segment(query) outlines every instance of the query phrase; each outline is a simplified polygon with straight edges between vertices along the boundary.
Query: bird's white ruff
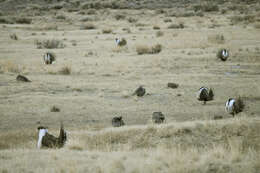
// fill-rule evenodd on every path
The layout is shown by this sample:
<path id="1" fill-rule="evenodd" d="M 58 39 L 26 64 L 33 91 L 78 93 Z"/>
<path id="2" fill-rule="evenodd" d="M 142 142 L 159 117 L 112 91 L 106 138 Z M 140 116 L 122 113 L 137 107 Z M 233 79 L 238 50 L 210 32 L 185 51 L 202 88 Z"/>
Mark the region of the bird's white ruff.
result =
<path id="1" fill-rule="evenodd" d="M 229 113 L 233 113 L 234 109 L 234 107 L 235 99 L 232 99 L 226 102 L 226 107 L 225 107 L 227 112 Z"/>
<path id="2" fill-rule="evenodd" d="M 115 39 L 116 41 L 116 43 L 118 46 L 121 40 L 117 38 Z"/>
<path id="3" fill-rule="evenodd" d="M 51 61 L 51 57 L 50 53 L 46 53 L 44 56 L 44 64 L 54 64 L 55 62 L 56 61 Z"/>
<path id="4" fill-rule="evenodd" d="M 47 129 L 40 129 L 39 131 L 39 135 L 38 139 L 37 148 L 39 148 L 40 149 L 42 145 L 42 139 L 48 131 Z"/>
<path id="5" fill-rule="evenodd" d="M 227 57 L 228 55 L 228 51 L 227 50 L 223 50 L 222 53 L 223 57 Z"/>
<path id="6" fill-rule="evenodd" d="M 201 94 L 204 89 L 208 92 L 209 92 L 208 89 L 209 88 L 203 87 L 201 88 L 200 88 L 197 94 L 197 98 L 199 99 Z"/>

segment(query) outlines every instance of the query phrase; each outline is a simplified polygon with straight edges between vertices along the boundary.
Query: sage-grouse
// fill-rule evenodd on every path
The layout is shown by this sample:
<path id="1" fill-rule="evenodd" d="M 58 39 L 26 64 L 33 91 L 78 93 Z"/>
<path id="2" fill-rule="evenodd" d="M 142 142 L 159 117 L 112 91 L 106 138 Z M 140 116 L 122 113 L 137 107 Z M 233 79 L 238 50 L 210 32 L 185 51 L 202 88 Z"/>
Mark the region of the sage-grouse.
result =
<path id="1" fill-rule="evenodd" d="M 67 136 L 62 124 L 61 124 L 59 137 L 56 137 L 48 133 L 47 127 L 43 127 L 43 126 L 38 127 L 39 134 L 37 146 L 39 149 L 43 147 L 50 148 L 60 148 L 64 146 L 67 139 Z"/>
<path id="2" fill-rule="evenodd" d="M 197 98 L 199 101 L 203 101 L 203 104 L 206 104 L 207 101 L 209 101 L 213 100 L 214 96 L 213 90 L 210 88 L 205 87 L 201 87 L 198 92 L 197 97 Z"/>

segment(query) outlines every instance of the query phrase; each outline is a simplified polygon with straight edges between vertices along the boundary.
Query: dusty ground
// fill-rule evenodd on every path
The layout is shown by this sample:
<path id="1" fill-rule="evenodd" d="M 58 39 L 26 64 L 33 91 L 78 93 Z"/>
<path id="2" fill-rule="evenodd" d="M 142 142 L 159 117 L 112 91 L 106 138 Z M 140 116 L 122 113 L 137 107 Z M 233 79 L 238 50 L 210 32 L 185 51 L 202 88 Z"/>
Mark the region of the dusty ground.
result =
<path id="1" fill-rule="evenodd" d="M 223 14 L 219 11 L 207 13 L 202 16 L 176 17 L 171 14 L 177 9 L 167 9 L 163 11 L 145 9 L 137 10 L 118 10 L 106 9 L 96 10 L 94 14 L 81 14 L 77 11 L 69 12 L 63 9 L 36 16 L 32 10 L 32 24 L 0 24 L 0 164 L 3 172 L 43 172 L 156 172 L 167 172 L 171 171 L 184 172 L 206 172 L 211 170 L 210 165 L 217 164 L 213 170 L 239 172 L 234 166 L 234 162 L 252 172 L 260 171 L 259 160 L 259 136 L 255 131 L 259 130 L 260 102 L 260 39 L 259 13 L 255 12 L 259 4 L 255 4 L 255 11 L 250 11 L 256 20 L 235 23 L 230 20 L 234 16 L 246 16 L 235 10 Z M 239 157 L 238 161 L 231 156 L 225 156 L 225 152 L 233 152 L 225 145 L 231 145 L 226 138 L 212 139 L 207 135 L 216 135 L 216 131 L 201 130 L 196 124 L 209 124 L 217 114 L 225 119 L 215 124 L 219 129 L 225 129 L 224 123 L 228 123 L 232 126 L 239 126 L 235 130 L 245 127 L 248 131 L 247 138 L 238 140 L 253 140 L 240 151 L 234 151 Z M 60 120 L 64 122 L 65 128 L 69 133 L 70 143 L 61 151 L 51 150 L 39 151 L 35 150 L 37 135 L 36 127 L 40 124 L 48 126 L 50 132 L 57 134 Z M 152 136 L 157 134 L 145 129 L 150 127 L 155 129 L 166 128 L 186 127 L 185 123 L 195 124 L 195 128 L 188 127 L 193 131 L 198 130 L 193 136 L 195 140 L 189 144 L 195 153 L 189 169 L 185 169 L 185 161 L 175 160 L 182 155 L 181 159 L 187 159 L 190 151 L 186 151 L 177 147 L 185 144 L 189 138 L 181 133 L 170 134 L 169 140 L 155 139 L 156 143 L 151 146 Z M 243 112 L 239 114 L 234 118 L 225 112 L 224 105 L 228 98 L 242 96 L 246 106 Z M 115 116 L 123 116 L 126 126 L 120 131 L 120 135 L 113 140 L 102 142 L 106 135 L 102 135 L 104 131 L 109 131 L 111 136 L 118 134 L 111 127 L 111 119 Z M 196 93 L 201 86 L 208 86 L 214 89 L 215 99 L 204 105 L 196 99 Z M 47 39 L 56 39 L 62 41 L 65 47 L 58 49 L 38 49 L 34 41 Z M 162 51 L 157 54 L 150 54 L 138 55 L 135 49 L 140 46 L 151 46 L 157 44 L 162 44 Z M 162 111 L 166 117 L 166 123 L 158 127 L 151 124 L 151 114 L 156 111 Z M 54 52 L 57 57 L 57 63 L 48 66 L 43 64 L 43 54 L 48 51 Z M 225 62 L 216 59 L 216 53 L 222 47 L 229 48 L 231 57 Z M 143 167 L 138 165 L 147 162 L 146 158 L 150 158 L 152 163 L 156 163 L 160 157 L 165 157 L 165 161 L 154 167 Z M 140 98 L 131 95 L 140 84 L 144 86 L 147 92 L 145 96 Z M 90 24 L 81 20 L 87 17 L 94 20 L 91 22 L 96 28 L 91 30 L 81 29 L 83 25 Z M 23 74 L 30 79 L 32 83 L 24 83 L 15 81 L 17 74 Z M 125 47 L 117 47 L 115 43 L 115 37 L 125 38 L 128 42 Z M 130 143 L 136 140 L 133 134 L 142 142 L 142 137 L 149 139 L 146 144 L 139 147 Z M 36 159 L 35 164 L 42 163 L 33 170 L 29 163 L 35 155 L 41 155 L 41 159 Z M 225 131 L 219 136 L 229 136 L 231 140 L 237 141 L 237 135 Z M 95 140 L 87 133 L 97 133 L 98 139 L 94 145 L 83 139 Z M 172 24 L 184 23 L 184 29 L 171 29 L 167 27 Z M 166 88 L 168 82 L 178 83 L 179 87 L 175 89 Z M 63 67 L 67 67 L 71 70 L 71 74 L 65 75 L 59 72 Z M 68 163 L 65 168 L 55 165 L 52 170 L 53 163 L 63 164 L 64 158 Z M 219 158 L 225 157 L 221 162 L 226 162 L 229 168 L 219 166 Z M 80 158 L 85 158 L 84 163 L 94 166 L 86 170 Z M 50 112 L 52 106 L 60 107 L 60 112 Z M 180 167 L 176 168 L 164 166 L 180 162 Z M 14 33 L 18 36 L 18 40 L 11 39 L 9 35 Z M 205 148 L 199 143 L 204 140 L 209 142 Z M 174 143 L 170 141 L 180 135 L 180 141 Z M 135 164 L 134 157 L 140 157 L 139 164 Z M 125 16 L 125 19 L 115 20 L 118 15 Z M 104 34 L 103 29 L 111 29 L 111 33 Z M 138 22 L 128 22 L 129 17 L 136 19 Z M 163 32 L 162 36 L 155 36 L 158 31 Z M 220 150 L 221 155 L 210 154 Z M 19 160 L 14 159 L 22 155 L 27 155 Z M 155 30 L 153 26 L 159 26 L 160 30 Z M 43 164 L 45 156 L 49 162 Z M 223 34 L 224 40 L 217 39 Z M 107 163 L 102 165 L 107 159 L 112 161 Z M 170 18 L 173 22 L 164 22 Z M 121 132 L 128 135 L 122 137 Z M 169 150 L 174 156 L 164 150 Z M 128 143 L 124 138 L 129 138 Z M 70 155 L 74 160 L 69 160 Z M 7 14 L 7 18 L 13 17 Z M 199 155 L 201 149 L 203 154 Z"/>

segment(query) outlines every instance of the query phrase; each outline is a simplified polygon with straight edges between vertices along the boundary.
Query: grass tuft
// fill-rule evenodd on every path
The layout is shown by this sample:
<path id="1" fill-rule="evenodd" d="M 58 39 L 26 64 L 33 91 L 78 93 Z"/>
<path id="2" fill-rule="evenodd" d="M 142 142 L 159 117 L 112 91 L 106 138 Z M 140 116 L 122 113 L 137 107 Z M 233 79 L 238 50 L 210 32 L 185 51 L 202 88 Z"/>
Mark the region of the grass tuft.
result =
<path id="1" fill-rule="evenodd" d="M 71 67 L 67 66 L 62 67 L 59 71 L 59 74 L 66 75 L 70 75 L 71 73 Z"/>
<path id="2" fill-rule="evenodd" d="M 225 39 L 224 35 L 220 34 L 214 34 L 216 35 L 212 35 L 208 36 L 208 40 L 210 43 L 217 44 L 224 44 L 225 43 Z"/>
<path id="3" fill-rule="evenodd" d="M 102 32 L 104 34 L 108 34 L 112 33 L 112 29 L 110 29 L 106 28 L 108 29 L 103 29 Z"/>
<path id="4" fill-rule="evenodd" d="M 91 30 L 96 29 L 96 26 L 94 24 L 90 23 L 86 23 L 86 24 L 80 26 L 80 30 Z"/>
<path id="5" fill-rule="evenodd" d="M 46 40 L 38 41 L 40 40 L 35 40 L 35 44 L 38 49 L 45 49 L 43 48 L 50 49 L 55 49 L 64 48 L 65 46 L 62 41 L 54 39 L 50 40 Z"/>
<path id="6" fill-rule="evenodd" d="M 157 31 L 156 33 L 156 37 L 160 37 L 164 35 L 165 34 L 161 31 Z"/>
<path id="7" fill-rule="evenodd" d="M 155 54 L 160 53 L 162 49 L 162 45 L 161 44 L 157 44 L 155 45 L 150 47 L 145 45 L 139 45 L 136 47 L 136 51 L 138 55 L 147 54 Z"/>
<path id="8" fill-rule="evenodd" d="M 168 29 L 183 29 L 185 27 L 183 23 L 178 23 L 180 24 L 170 24 L 168 27 Z"/>
<path id="9" fill-rule="evenodd" d="M 60 112 L 60 108 L 56 107 L 57 106 L 52 106 L 50 110 L 52 112 Z"/>
<path id="10" fill-rule="evenodd" d="M 0 65 L 1 67 L 1 71 L 4 72 L 19 73 L 21 73 L 23 68 L 16 64 L 11 61 L 4 61 L 6 62 L 2 62 Z"/>

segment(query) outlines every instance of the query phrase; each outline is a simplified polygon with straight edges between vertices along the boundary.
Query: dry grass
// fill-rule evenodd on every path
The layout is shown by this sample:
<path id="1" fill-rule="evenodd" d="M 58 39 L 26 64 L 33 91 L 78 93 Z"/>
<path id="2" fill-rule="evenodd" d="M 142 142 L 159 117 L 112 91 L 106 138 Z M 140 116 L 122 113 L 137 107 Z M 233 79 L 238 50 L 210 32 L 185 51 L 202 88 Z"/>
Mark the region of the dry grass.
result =
<path id="1" fill-rule="evenodd" d="M 12 24 L 13 22 L 9 19 L 5 17 L 0 17 L 0 24 Z"/>
<path id="2" fill-rule="evenodd" d="M 94 24 L 90 23 L 87 23 L 80 26 L 81 31 L 82 30 L 91 30 L 96 29 L 96 26 Z"/>
<path id="3" fill-rule="evenodd" d="M 246 172 L 251 173 L 255 173 L 259 167 L 259 153 L 253 150 L 249 152 L 240 152 L 235 143 L 230 144 L 232 150 L 222 146 L 216 146 L 210 150 L 203 151 L 192 149 L 188 149 L 184 151 L 177 148 L 175 149 L 165 149 L 149 150 L 130 152 L 125 152 L 121 153 L 117 152 L 106 153 L 75 150 L 74 151 L 62 150 L 57 152 L 50 150 L 41 151 L 31 150 L 25 150 L 3 151 L 3 155 L 1 160 L 3 164 L 0 171 L 7 170 L 5 171 L 12 170 L 15 172 L 19 172 L 24 169 L 27 172 L 52 172 L 52 170 L 59 172 L 65 172 L 65 170 L 71 172 L 100 173 L 119 173 L 123 172 L 140 173 L 163 172 L 177 172 L 181 173 L 196 172 L 204 173 L 213 172 L 223 173 L 230 172 L 242 173 Z M 17 153 L 20 157 L 15 159 L 13 152 Z M 34 166 L 30 166 L 32 163 Z"/>
<path id="4" fill-rule="evenodd" d="M 161 31 L 157 31 L 156 33 L 156 37 L 160 37 L 164 35 L 165 34 Z"/>
<path id="5" fill-rule="evenodd" d="M 243 118 L 230 121 L 197 121 L 182 123 L 176 123 L 157 125 L 110 128 L 99 131 L 73 131 L 69 133 L 69 139 L 64 149 L 58 150 L 39 150 L 29 149 L 36 147 L 36 132 L 23 130 L 19 133 L 15 132 L 4 133 L 0 133 L 1 138 L 0 145 L 2 149 L 12 149 L 0 151 L 0 161 L 2 164 L 1 170 L 12 170 L 16 172 L 22 169 L 29 173 L 32 170 L 39 172 L 48 172 L 52 169 L 59 170 L 71 170 L 79 172 L 157 172 L 165 171 L 166 172 L 206 172 L 212 171 L 224 173 L 228 170 L 232 172 L 242 173 L 245 172 L 254 173 L 260 167 L 259 160 L 260 138 L 256 136 L 258 133 L 259 121 L 250 120 Z M 54 134 L 58 134 L 57 130 Z M 146 164 L 148 160 L 150 164 Z"/>
<path id="6" fill-rule="evenodd" d="M 129 28 L 122 28 L 123 31 L 126 31 L 126 33 L 131 33 L 131 29 Z"/>
<path id="7" fill-rule="evenodd" d="M 167 23 L 172 22 L 172 19 L 168 18 L 167 18 L 163 20 L 166 24 Z"/>
<path id="8" fill-rule="evenodd" d="M 149 53 L 154 54 L 160 53 L 162 49 L 162 45 L 161 44 L 157 44 L 151 47 L 151 52 Z"/>
<path id="9" fill-rule="evenodd" d="M 225 42 L 225 38 L 223 34 L 214 34 L 209 36 L 208 35 L 208 40 L 210 43 L 217 44 L 224 44 Z"/>
<path id="10" fill-rule="evenodd" d="M 135 23 L 139 20 L 136 18 L 130 17 L 126 20 L 130 23 Z"/>
<path id="11" fill-rule="evenodd" d="M 58 15 L 57 14 L 56 19 L 62 20 L 65 20 L 66 18 L 66 16 L 62 14 Z"/>
<path id="12" fill-rule="evenodd" d="M 205 2 L 203 3 L 198 5 L 194 5 L 193 7 L 195 12 L 199 11 L 206 12 L 214 12 L 219 11 L 219 9 L 218 5 L 214 4 L 216 3 L 210 2 Z"/>
<path id="13" fill-rule="evenodd" d="M 66 75 L 70 75 L 71 73 L 71 67 L 69 66 L 65 66 L 61 68 L 58 72 L 59 74 Z"/>
<path id="14" fill-rule="evenodd" d="M 64 48 L 65 46 L 61 40 L 53 39 L 51 40 L 35 40 L 35 44 L 38 49 L 45 49 L 43 48 L 50 49 L 57 49 Z"/>
<path id="15" fill-rule="evenodd" d="M 204 150 L 209 149 L 217 145 L 223 145 L 228 146 L 229 138 L 238 138 L 238 134 L 244 136 L 243 140 L 241 142 L 242 151 L 246 151 L 250 149 L 254 149 L 256 150 L 260 149 L 260 143 L 259 145 L 260 138 L 254 139 L 255 136 L 258 130 L 259 122 L 253 123 L 253 121 L 244 118 L 231 121 L 205 122 L 199 122 L 174 123 L 163 125 L 135 126 L 131 127 L 122 127 L 118 129 L 108 129 L 98 132 L 77 132 L 73 133 L 74 136 L 78 136 L 79 143 L 68 143 L 68 148 L 75 145 L 85 150 L 114 151 L 128 151 L 151 148 L 157 148 L 159 142 L 161 147 L 171 149 L 177 146 L 184 150 L 189 148 L 200 149 Z M 204 136 L 201 134 L 205 134 L 209 134 Z M 247 134 L 246 137 L 242 134 Z M 220 139 L 222 140 L 215 140 Z"/>
<path id="16" fill-rule="evenodd" d="M 156 25 L 152 27 L 154 28 L 152 29 L 156 30 L 160 30 L 160 27 Z"/>
<path id="17" fill-rule="evenodd" d="M 260 29 L 260 21 L 259 23 L 255 23 L 254 26 L 254 28 L 259 29 Z"/>
<path id="18" fill-rule="evenodd" d="M 254 15 L 234 15 L 236 16 L 231 16 L 230 19 L 230 21 L 232 25 L 241 23 L 248 24 L 253 23 L 255 22 L 257 17 Z"/>
<path id="19" fill-rule="evenodd" d="M 0 19 L 0 23 L 7 24 L 15 24 L 13 23 L 20 24 L 30 24 L 32 23 L 32 19 L 31 18 L 19 17 L 12 17 L 14 18 L 8 17 L 1 17 Z"/>
<path id="20" fill-rule="evenodd" d="M 34 132 L 34 130 L 29 130 L 22 128 L 18 131 L 11 131 L 3 133 L 0 133 L 0 139 L 1 137 L 0 144 L 0 155 L 3 149 L 13 149 L 19 146 L 22 148 L 32 148 L 36 147 L 36 143 L 35 142 L 37 139 L 36 127 Z"/>
<path id="21" fill-rule="evenodd" d="M 13 19 L 15 20 L 15 23 L 20 24 L 31 24 L 32 23 L 32 19 L 30 18 L 22 17 L 17 18 Z"/>
<path id="22" fill-rule="evenodd" d="M 24 68 L 25 67 L 19 66 L 20 65 L 14 63 L 11 61 L 5 61 L 1 63 L 0 62 L 1 70 L 1 71 L 6 72 L 17 73 L 21 73 Z"/>
<path id="23" fill-rule="evenodd" d="M 103 29 L 102 32 L 104 34 L 108 34 L 112 33 L 112 29 L 106 28 L 108 29 Z"/>
<path id="24" fill-rule="evenodd" d="M 126 18 L 127 17 L 123 14 L 117 14 L 113 17 L 117 20 L 122 20 Z"/>
<path id="25" fill-rule="evenodd" d="M 184 24 L 182 23 L 178 23 L 180 24 L 170 24 L 168 27 L 168 29 L 183 29 L 184 28 Z"/>
<path id="26" fill-rule="evenodd" d="M 259 110 L 260 96 L 259 83 L 260 65 L 259 51 L 260 47 L 258 29 L 253 26 L 259 21 L 257 7 L 252 4 L 246 5 L 247 1 L 234 4 L 233 0 L 228 2 L 212 1 L 213 7 L 198 7 L 198 11 L 194 12 L 194 5 L 204 5 L 204 0 L 200 2 L 183 1 L 104 1 L 96 0 L 84 2 L 80 0 L 62 1 L 45 0 L 46 4 L 42 0 L 40 5 L 33 7 L 39 1 L 24 1 L 19 4 L 19 18 L 24 16 L 32 19 L 32 23 L 28 25 L 16 24 L 14 18 L 18 13 L 13 13 L 11 8 L 4 9 L 6 4 L 13 4 L 16 0 L 0 0 L 0 6 L 3 22 L 0 33 L 0 166 L 0 172 L 110 172 L 143 173 L 150 172 L 205 173 L 257 173 L 260 168 Z M 36 146 L 38 133 L 36 129 L 38 125 L 49 126 L 49 133 L 58 136 L 60 120 L 64 122 L 65 129 L 68 133 L 68 141 L 64 148 L 36 150 Z M 53 38 L 69 45 L 62 49 L 55 49 L 55 53 L 59 56 L 59 62 L 50 66 L 44 65 L 42 60 L 47 48 L 36 49 L 32 42 L 36 34 L 39 41 Z M 228 97 L 241 95 L 246 106 L 241 113 L 234 117 L 225 112 L 225 103 Z M 203 85 L 208 85 L 214 88 L 216 98 L 207 105 L 202 105 L 196 99 L 196 91 Z M 231 59 L 224 64 L 214 59 L 219 47 L 224 47 L 230 50 Z M 152 124 L 152 112 L 164 112 L 167 122 L 160 124 Z M 127 126 L 116 128 L 111 127 L 111 118 L 122 115 Z M 27 84 L 14 80 L 20 70 L 22 74 L 28 73 L 34 83 Z M 230 16 L 246 16 L 240 26 L 230 26 Z M 143 98 L 132 95 L 134 89 L 143 84 L 147 91 Z M 79 30 L 81 25 L 93 23 L 98 30 Z M 117 46 L 114 40 L 119 37 L 127 40 L 127 46 Z M 15 33 L 22 38 L 15 42 L 9 38 L 9 33 Z M 59 113 L 50 112 L 53 105 L 57 108 L 61 108 Z M 103 34 L 102 29 L 112 29 L 111 34 Z M 140 54 L 148 54 L 143 56 L 137 56 L 138 43 L 140 46 Z M 229 10 L 231 5 L 236 5 L 236 10 Z M 172 23 L 177 25 L 170 29 L 166 28 Z M 161 30 L 153 30 L 153 26 L 159 26 Z M 132 9 L 119 9 L 128 6 Z M 167 85 L 171 80 L 175 84 Z M 26 73 L 21 66 L 26 66 Z M 214 9 L 216 4 L 220 10 Z M 218 27 L 210 28 L 211 24 Z M 160 4 L 167 8 L 160 8 Z"/>
<path id="27" fill-rule="evenodd" d="M 48 31 L 53 30 L 57 31 L 58 29 L 58 25 L 54 24 L 48 24 L 44 26 L 39 28 L 37 27 L 34 29 L 37 30 Z"/>
<path id="28" fill-rule="evenodd" d="M 162 45 L 158 44 L 155 45 L 150 47 L 145 45 L 139 45 L 136 47 L 136 51 L 138 55 L 147 54 L 155 54 L 160 53 L 162 49 Z"/>
<path id="29" fill-rule="evenodd" d="M 94 21 L 94 18 L 92 17 L 85 17 L 79 20 L 82 22 L 90 22 Z"/>
<path id="30" fill-rule="evenodd" d="M 124 53 L 125 51 L 125 53 L 130 51 L 129 50 L 127 46 L 117 46 L 113 48 L 112 51 L 112 52 L 117 53 Z"/>
<path id="31" fill-rule="evenodd" d="M 138 54 L 140 55 L 145 54 L 149 54 L 150 52 L 150 48 L 146 45 L 138 45 L 136 48 L 137 55 Z"/>

